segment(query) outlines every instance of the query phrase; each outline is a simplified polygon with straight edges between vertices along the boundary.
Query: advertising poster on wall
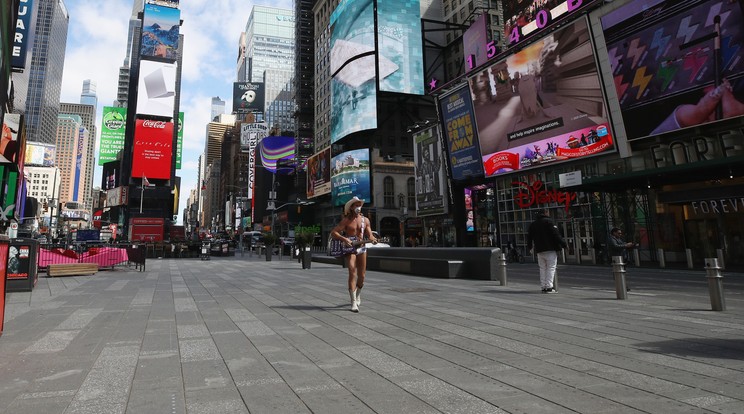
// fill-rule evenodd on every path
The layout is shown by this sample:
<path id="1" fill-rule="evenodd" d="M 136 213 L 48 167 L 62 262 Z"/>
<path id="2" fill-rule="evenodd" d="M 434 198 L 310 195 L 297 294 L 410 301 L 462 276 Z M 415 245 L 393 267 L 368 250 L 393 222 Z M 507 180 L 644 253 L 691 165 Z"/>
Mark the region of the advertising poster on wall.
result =
<path id="1" fill-rule="evenodd" d="M 173 154 L 172 147 L 173 133 L 174 123 L 168 122 L 138 119 L 136 123 L 135 131 L 132 170 L 131 176 L 137 178 L 147 177 L 149 179 L 171 179 L 171 163 Z"/>
<path id="2" fill-rule="evenodd" d="M 256 149 L 261 140 L 268 135 L 269 129 L 267 124 L 263 123 L 243 123 L 241 126 L 241 151 L 249 153 L 248 160 L 248 168 L 247 177 L 248 181 L 247 186 L 247 198 L 252 198 L 254 182 L 255 182 L 256 154 Z"/>
<path id="3" fill-rule="evenodd" d="M 127 108 L 109 107 L 105 106 L 102 112 L 102 124 L 100 136 L 98 165 L 101 166 L 108 162 L 116 160 L 119 151 L 124 149 L 127 111 Z"/>
<path id="4" fill-rule="evenodd" d="M 330 174 L 331 156 L 330 148 L 327 148 L 322 151 L 311 156 L 307 162 L 307 198 L 311 198 L 330 193 L 331 191 L 331 178 Z"/>
<path id="5" fill-rule="evenodd" d="M 416 212 L 419 217 L 438 214 L 446 214 L 448 210 L 448 198 L 446 194 L 446 183 L 443 160 L 440 147 L 439 127 L 436 126 L 420 131 L 413 135 L 414 145 L 414 159 L 416 191 Z"/>
<path id="6" fill-rule="evenodd" d="M 483 169 L 476 130 L 475 119 L 470 92 L 466 86 L 451 94 L 439 99 L 440 112 L 444 125 L 444 136 L 452 171 L 452 180 L 462 180 L 469 177 L 479 177 L 483 175 Z"/>
<path id="7" fill-rule="evenodd" d="M 331 144 L 352 133 L 377 127 L 376 83 L 377 74 L 375 58 L 375 30 L 373 0 L 342 0 L 330 17 L 331 33 L 330 72 L 332 76 L 331 83 Z M 382 79 L 394 71 L 392 62 L 386 64 L 380 63 L 385 69 L 381 74 Z"/>
<path id="8" fill-rule="evenodd" d="M 137 101 L 137 114 L 157 116 L 169 118 L 173 118 L 174 114 L 175 91 L 176 81 L 176 64 L 171 64 L 151 61 L 141 60 L 140 65 L 139 87 Z"/>
<path id="9" fill-rule="evenodd" d="M 233 87 L 233 112 L 240 115 L 251 113 L 263 113 L 265 109 L 265 85 L 261 82 L 234 82 Z"/>
<path id="10" fill-rule="evenodd" d="M 184 112 L 179 112 L 177 128 L 177 139 L 176 162 L 176 169 L 181 169 L 183 142 Z"/>
<path id="11" fill-rule="evenodd" d="M 180 12 L 179 8 L 165 7 L 155 4 L 146 4 L 144 7 L 144 18 L 142 31 L 141 54 L 144 57 L 154 57 L 161 58 L 173 61 L 178 58 L 178 51 L 180 27 Z"/>
<path id="12" fill-rule="evenodd" d="M 379 55 L 378 64 L 378 73 L 382 74 L 387 72 L 388 67 L 394 69 L 388 76 L 380 76 L 379 87 L 380 91 L 384 91 L 420 95 L 424 94 L 423 52 L 421 30 L 420 2 L 408 0 L 377 0 L 378 48 Z"/>
<path id="13" fill-rule="evenodd" d="M 486 177 L 560 161 L 573 160 L 614 150 L 614 146 L 587 25 L 585 18 L 580 20 L 538 41 L 470 78 L 469 83 L 473 95 L 482 157 Z"/>
<path id="14" fill-rule="evenodd" d="M 488 60 L 487 53 L 488 53 L 486 45 L 490 42 L 489 13 L 482 13 L 463 34 L 463 54 L 465 61 L 465 70 L 468 72 L 475 67 L 484 63 Z"/>
<path id="15" fill-rule="evenodd" d="M 55 165 L 56 147 L 54 144 L 50 144 L 35 142 L 27 142 L 26 147 L 25 160 L 24 164 L 27 165 L 50 167 Z"/>
<path id="16" fill-rule="evenodd" d="M 19 171 L 22 171 L 23 162 L 25 159 L 25 134 L 23 120 L 23 116 L 19 114 L 6 113 L 3 119 L 2 132 L 0 139 L 0 163 L 14 163 L 19 165 Z"/>
<path id="17" fill-rule="evenodd" d="M 601 18 L 610 62 L 628 139 L 636 139 L 744 115 L 744 12 L 744 1 L 700 0 L 635 0 Z M 715 21 L 720 21 L 718 32 Z"/>
<path id="18" fill-rule="evenodd" d="M 331 160 L 331 172 L 332 194 L 333 206 L 339 206 L 343 205 L 355 195 L 366 202 L 364 203 L 371 203 L 370 169 L 369 149 L 360 149 L 358 150 L 348 151 L 335 156 Z"/>

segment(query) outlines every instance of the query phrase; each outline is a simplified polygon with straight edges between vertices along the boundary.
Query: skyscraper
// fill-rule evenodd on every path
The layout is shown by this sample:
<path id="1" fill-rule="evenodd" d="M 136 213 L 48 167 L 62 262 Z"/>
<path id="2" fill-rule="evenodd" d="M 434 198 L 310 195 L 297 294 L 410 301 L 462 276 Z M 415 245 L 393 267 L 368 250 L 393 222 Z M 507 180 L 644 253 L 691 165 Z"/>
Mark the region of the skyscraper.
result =
<path id="1" fill-rule="evenodd" d="M 97 109 L 97 86 L 95 81 L 88 79 L 83 81 L 83 85 L 80 102 L 81 104 L 90 105 Z"/>
<path id="2" fill-rule="evenodd" d="M 133 48 L 140 43 L 135 41 L 141 34 L 141 21 L 138 16 L 143 10 L 143 0 L 133 0 L 132 13 L 129 20 L 129 27 L 128 31 L 126 55 L 123 65 L 119 68 L 119 76 L 117 88 L 117 98 L 114 102 L 113 106 L 118 107 L 127 107 L 128 103 L 128 98 L 131 60 L 133 53 Z M 136 51 L 133 55 L 137 56 Z"/>
<path id="3" fill-rule="evenodd" d="M 61 173 L 61 181 L 59 201 L 63 203 L 73 201 L 86 205 L 87 210 L 92 207 L 86 203 L 85 197 L 90 197 L 91 188 L 84 188 L 88 169 L 92 170 L 94 166 L 88 164 L 85 156 L 90 145 L 89 132 L 83 125 L 83 119 L 78 115 L 59 114 L 58 119 L 58 125 L 56 135 L 56 163 Z"/>
<path id="4" fill-rule="evenodd" d="M 212 98 L 211 105 L 211 111 L 210 122 L 214 122 L 215 118 L 220 115 L 225 114 L 225 110 L 226 102 L 222 100 L 218 96 Z"/>
<path id="5" fill-rule="evenodd" d="M 56 135 L 58 114 L 69 20 L 69 16 L 63 0 L 39 0 L 38 4 L 35 34 L 29 78 L 28 89 L 25 107 L 27 135 L 27 140 L 54 144 Z"/>
<path id="6" fill-rule="evenodd" d="M 85 204 L 86 208 L 92 208 L 93 199 L 92 194 L 93 180 L 95 164 L 95 155 L 96 123 L 96 107 L 91 105 L 70 103 L 60 103 L 59 113 L 61 117 L 65 115 L 72 115 L 80 118 L 81 125 L 88 131 L 89 137 L 89 142 L 86 146 L 85 153 L 82 154 L 86 165 L 91 166 L 83 171 L 81 171 L 83 180 L 82 183 L 81 198 L 75 201 Z"/>
<path id="7" fill-rule="evenodd" d="M 294 105 L 292 98 L 295 50 L 294 14 L 292 10 L 274 8 L 263 6 L 254 6 L 247 23 L 245 33 L 247 65 L 242 66 L 247 72 L 247 79 L 253 82 L 265 82 L 265 121 L 272 127 L 278 125 L 281 130 L 294 130 Z"/>

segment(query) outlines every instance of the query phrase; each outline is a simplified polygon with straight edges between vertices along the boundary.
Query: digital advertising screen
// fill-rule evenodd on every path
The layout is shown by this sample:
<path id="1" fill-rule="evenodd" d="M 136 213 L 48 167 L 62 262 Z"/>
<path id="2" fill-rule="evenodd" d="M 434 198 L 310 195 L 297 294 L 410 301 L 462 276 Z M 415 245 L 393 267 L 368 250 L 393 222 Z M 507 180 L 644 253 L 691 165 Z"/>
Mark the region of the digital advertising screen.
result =
<path id="1" fill-rule="evenodd" d="M 3 119 L 2 132 L 0 139 L 0 163 L 12 163 L 19 164 L 19 167 L 23 165 L 22 161 L 24 161 L 25 137 L 23 129 L 23 116 L 19 114 L 6 113 Z"/>
<path id="2" fill-rule="evenodd" d="M 174 118 L 174 111 L 176 79 L 176 64 L 165 63 L 145 60 L 141 60 L 140 65 L 138 97 L 137 98 L 137 114 L 157 116 L 170 118 Z"/>
<path id="3" fill-rule="evenodd" d="M 184 112 L 179 112 L 177 127 L 177 141 L 176 160 L 176 164 L 175 169 L 181 169 L 182 157 L 183 142 L 184 134 L 183 130 L 184 124 Z"/>
<path id="4" fill-rule="evenodd" d="M 377 87 L 377 74 L 375 58 L 374 0 L 342 0 L 332 14 L 330 19 L 331 31 L 330 57 L 331 87 L 331 144 L 352 133 L 377 128 L 377 107 L 376 103 Z M 394 72 L 393 65 L 389 63 L 380 63 L 386 70 L 380 74 L 382 78 Z"/>
<path id="5" fill-rule="evenodd" d="M 241 151 L 249 153 L 248 162 L 248 172 L 247 177 L 248 179 L 247 188 L 248 186 L 247 197 L 253 199 L 253 188 L 255 180 L 256 156 L 256 149 L 258 145 L 269 133 L 269 128 L 267 124 L 263 123 L 243 123 L 241 126 Z"/>
<path id="6" fill-rule="evenodd" d="M 263 113 L 265 109 L 265 86 L 263 82 L 234 82 L 233 87 L 233 112 L 237 114 L 246 114 L 254 112 Z"/>
<path id="7" fill-rule="evenodd" d="M 170 122 L 138 119 L 136 123 L 134 141 L 134 146 L 132 168 L 131 176 L 138 178 L 146 177 L 149 179 L 170 179 L 171 175 L 171 163 L 173 155 L 173 151 L 172 144 L 173 140 L 174 124 Z"/>
<path id="8" fill-rule="evenodd" d="M 55 165 L 56 145 L 37 142 L 27 142 L 26 147 L 25 160 L 24 165 L 30 165 L 47 167 L 51 167 Z"/>
<path id="9" fill-rule="evenodd" d="M 744 22 L 744 1 L 698 0 L 673 1 L 651 0 L 635 0 L 602 17 L 601 21 L 616 90 L 628 139 L 636 139 L 744 115 Z"/>
<path id="10" fill-rule="evenodd" d="M 145 0 L 146 5 L 147 4 L 153 4 L 165 7 L 178 8 L 179 6 L 179 1 L 181 0 Z"/>
<path id="11" fill-rule="evenodd" d="M 523 40 L 528 36 L 537 34 L 541 30 L 553 23 L 570 15 L 595 2 L 597 0 L 505 0 L 502 2 L 505 34 L 509 44 L 515 44 Z"/>
<path id="12" fill-rule="evenodd" d="M 416 191 L 416 211 L 418 217 L 447 213 L 449 203 L 446 194 L 446 181 L 443 158 L 441 151 L 439 130 L 437 126 L 419 131 L 413 135 L 414 145 L 414 159 Z"/>
<path id="13" fill-rule="evenodd" d="M 489 58 L 487 55 L 488 51 L 486 46 L 490 40 L 489 13 L 482 13 L 463 34 L 463 54 L 465 61 L 465 70 L 468 72 L 479 65 L 485 63 Z"/>
<path id="14" fill-rule="evenodd" d="M 331 191 L 331 177 L 330 173 L 331 157 L 330 147 L 308 158 L 307 165 L 307 198 L 311 198 L 330 193 Z"/>
<path id="15" fill-rule="evenodd" d="M 381 91 L 421 95 L 425 94 L 424 83 L 422 32 L 421 27 L 420 0 L 377 0 L 377 18 L 378 57 L 379 89 Z M 387 75 L 389 67 L 392 71 Z"/>
<path id="16" fill-rule="evenodd" d="M 473 104 L 468 87 L 463 87 L 453 93 L 439 99 L 440 112 L 444 127 L 443 133 L 452 171 L 451 175 L 453 180 L 461 180 L 471 177 L 483 177 L 483 167 L 480 153 L 473 109 Z"/>
<path id="17" fill-rule="evenodd" d="M 560 161 L 573 160 L 614 150 L 614 144 L 589 34 L 586 19 L 580 19 L 482 71 L 468 80 L 473 97 L 481 151 L 485 175 L 490 176 Z"/>
<path id="18" fill-rule="evenodd" d="M 371 197 L 370 166 L 369 149 L 360 149 L 345 152 L 332 157 L 331 162 L 331 172 L 332 200 L 334 206 L 341 206 L 355 196 L 363 200 L 368 204 L 372 202 Z"/>
<path id="19" fill-rule="evenodd" d="M 101 166 L 108 162 L 116 160 L 119 152 L 124 148 L 127 112 L 127 108 L 109 107 L 104 107 L 102 113 L 102 124 L 100 136 L 98 165 Z"/>
<path id="20" fill-rule="evenodd" d="M 175 61 L 178 57 L 178 53 L 180 26 L 180 11 L 178 8 L 166 7 L 155 4 L 146 4 L 144 7 L 144 17 L 142 30 L 141 53 L 142 57 L 155 57 Z"/>

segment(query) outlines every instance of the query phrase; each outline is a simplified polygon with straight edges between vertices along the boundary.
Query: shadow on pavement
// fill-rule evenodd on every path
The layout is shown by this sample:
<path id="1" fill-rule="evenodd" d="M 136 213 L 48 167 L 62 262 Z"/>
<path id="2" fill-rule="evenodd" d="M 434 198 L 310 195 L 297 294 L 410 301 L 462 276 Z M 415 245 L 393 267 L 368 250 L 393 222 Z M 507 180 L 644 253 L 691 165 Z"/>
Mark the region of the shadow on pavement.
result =
<path id="1" fill-rule="evenodd" d="M 702 357 L 728 359 L 740 360 L 744 360 L 744 339 L 702 338 L 688 338 L 682 339 L 639 344 L 639 348 L 648 352 L 669 355 L 692 357 Z"/>
<path id="2" fill-rule="evenodd" d="M 330 306 L 324 306 L 302 305 L 289 305 L 271 306 L 272 309 L 285 309 L 305 311 L 318 310 L 323 310 L 327 311 L 341 309 L 347 309 L 350 305 L 345 303 L 340 305 Z"/>

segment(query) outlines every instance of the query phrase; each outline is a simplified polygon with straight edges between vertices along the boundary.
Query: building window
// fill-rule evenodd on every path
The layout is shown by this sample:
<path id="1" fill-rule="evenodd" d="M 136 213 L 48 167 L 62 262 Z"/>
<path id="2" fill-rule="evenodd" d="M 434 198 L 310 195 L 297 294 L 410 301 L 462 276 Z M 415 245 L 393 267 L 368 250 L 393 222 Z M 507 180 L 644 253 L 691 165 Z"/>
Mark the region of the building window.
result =
<path id="1" fill-rule="evenodd" d="M 383 198 L 384 208 L 393 209 L 395 208 L 394 179 L 390 176 L 386 176 L 383 181 Z"/>
<path id="2" fill-rule="evenodd" d="M 415 178 L 410 176 L 407 180 L 407 203 L 409 210 L 413 210 L 417 208 L 416 201 L 416 197 Z"/>

